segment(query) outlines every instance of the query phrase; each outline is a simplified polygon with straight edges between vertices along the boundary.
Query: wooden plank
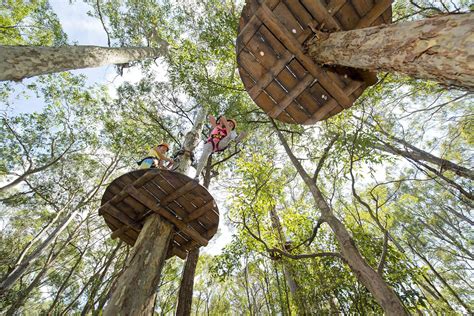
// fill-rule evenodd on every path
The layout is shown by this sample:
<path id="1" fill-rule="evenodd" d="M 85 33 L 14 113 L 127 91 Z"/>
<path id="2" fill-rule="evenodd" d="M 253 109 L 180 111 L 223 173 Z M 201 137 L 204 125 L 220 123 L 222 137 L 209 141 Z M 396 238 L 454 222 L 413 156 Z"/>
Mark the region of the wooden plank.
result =
<path id="1" fill-rule="evenodd" d="M 360 28 L 370 27 L 374 21 L 386 11 L 392 4 L 393 0 L 379 0 L 374 6 L 357 24 L 355 28 L 357 29 Z"/>
<path id="2" fill-rule="evenodd" d="M 370 10 L 374 5 L 373 0 L 359 0 L 357 1 L 353 1 L 352 4 L 359 16 L 360 17 L 364 17 Z"/>
<path id="3" fill-rule="evenodd" d="M 352 4 L 352 1 L 349 1 L 343 6 L 335 16 L 339 22 L 343 30 L 350 30 L 354 29 L 356 25 L 360 20 L 360 18 L 358 14 Z"/>
<path id="4" fill-rule="evenodd" d="M 257 85 L 258 87 L 259 82 L 263 76 L 267 74 L 267 69 L 264 68 L 256 59 L 247 48 L 243 50 L 242 50 L 238 56 L 238 62 L 239 66 L 247 71 L 252 77 L 256 82 L 254 89 Z"/>
<path id="5" fill-rule="evenodd" d="M 278 19 L 296 39 L 303 31 L 304 27 L 300 25 L 300 24 L 286 5 L 282 2 L 281 2 L 274 8 L 273 13 Z"/>
<path id="6" fill-rule="evenodd" d="M 295 55 L 301 63 L 314 77 L 318 79 L 325 89 L 331 93 L 338 102 L 345 106 L 350 106 L 352 102 L 350 100 L 348 96 L 344 94 L 342 88 L 333 83 L 324 71 L 311 60 L 308 56 L 304 54 L 301 46 L 298 42 L 275 17 L 272 13 L 266 6 L 262 6 L 262 13 L 259 17 L 276 37 L 280 39 L 281 42 L 285 44 L 289 51 Z"/>
<path id="7" fill-rule="evenodd" d="M 304 79 L 299 82 L 296 87 L 292 89 L 282 101 L 270 112 L 268 114 L 270 117 L 275 118 L 289 106 L 291 102 L 305 90 L 313 81 L 313 77 L 309 74 L 307 75 L 306 75 Z"/>
<path id="8" fill-rule="evenodd" d="M 295 18 L 304 29 L 307 28 L 308 24 L 314 21 L 313 17 L 309 13 L 299 1 L 289 0 L 283 0 L 283 2 Z"/>
<path id="9" fill-rule="evenodd" d="M 249 89 L 255 85 L 255 81 L 252 77 L 244 68 L 240 67 L 238 67 L 239 73 L 240 76 L 243 83 L 244 83 L 244 87 L 248 90 Z"/>
<path id="10" fill-rule="evenodd" d="M 304 104 L 306 110 L 308 114 L 308 118 L 312 116 L 312 114 L 316 112 L 320 107 L 316 99 L 315 100 L 307 89 L 306 91 L 302 91 L 304 92 L 298 96 L 296 100 L 299 104 Z"/>
<path id="11" fill-rule="evenodd" d="M 166 204 L 168 210 L 169 208 L 176 213 L 181 219 L 187 217 L 190 211 L 203 204 L 212 198 L 207 191 L 204 198 L 198 193 L 204 189 L 200 186 L 196 186 L 194 189 L 179 197 L 175 199 L 173 203 Z M 173 187 L 179 187 L 184 185 L 183 180 L 188 181 L 189 180 L 174 178 L 169 178 L 168 183 Z"/>
<path id="12" fill-rule="evenodd" d="M 320 25 L 324 24 L 326 28 L 328 28 L 332 31 L 338 31 L 342 30 L 340 23 L 334 18 L 332 14 L 330 14 L 323 3 L 319 0 L 302 0 L 303 5 L 305 6 L 314 18 L 318 21 Z"/>
<path id="13" fill-rule="evenodd" d="M 254 100 L 266 113 L 267 113 L 273 109 L 273 108 L 276 104 L 268 94 L 264 91 Z M 291 118 L 286 112 L 282 113 L 281 114 L 277 119 L 283 122 L 295 124 L 296 123 L 293 118 Z"/>
<path id="14" fill-rule="evenodd" d="M 164 199 L 160 201 L 160 206 L 165 206 L 170 203 L 174 200 L 187 193 L 192 190 L 199 185 L 197 181 L 192 181 L 187 182 L 184 186 L 183 186 L 164 198 Z"/>
<path id="15" fill-rule="evenodd" d="M 249 21 L 244 27 L 245 28 L 241 29 L 236 41 L 237 45 L 237 47 L 236 52 L 238 56 L 242 50 L 247 44 L 250 40 L 255 34 L 258 30 L 262 24 L 262 23 L 258 18 L 256 15 L 253 15 Z"/>
<path id="16" fill-rule="evenodd" d="M 257 61 L 266 69 L 271 69 L 274 65 L 278 58 L 278 57 L 272 48 L 265 40 L 263 36 L 258 32 L 249 42 L 247 48 L 253 55 L 256 61 Z"/>
<path id="17" fill-rule="evenodd" d="M 289 97 L 288 96 L 291 91 L 287 91 L 280 81 L 274 79 L 267 87 L 266 91 L 276 102 L 274 106 L 268 113 L 273 111 L 280 106 L 281 102 L 285 101 Z M 294 99 L 289 99 L 290 104 L 286 108 L 284 112 L 286 113 L 296 122 L 305 121 L 306 119 L 307 113 L 302 109 L 293 103 Z M 297 80 L 295 86 L 299 83 Z M 279 76 L 281 78 L 281 72 Z M 280 116 L 283 112 L 283 110 L 280 114 Z M 286 68 L 284 71 L 287 72 Z"/>
<path id="18" fill-rule="evenodd" d="M 207 212 L 212 209 L 215 205 L 215 201 L 213 200 L 210 201 L 198 208 L 194 210 L 185 218 L 183 220 L 184 223 L 188 223 L 191 221 L 200 217 Z"/>
<path id="19" fill-rule="evenodd" d="M 154 169 L 146 171 L 141 177 L 140 177 L 135 181 L 131 184 L 135 187 L 138 188 L 142 186 L 153 179 L 158 175 L 160 174 L 160 173 L 159 169 Z"/>
<path id="20" fill-rule="evenodd" d="M 207 246 L 208 241 L 200 235 L 193 229 L 189 227 L 182 222 L 176 217 L 169 212 L 169 211 L 157 204 L 155 200 L 146 193 L 138 191 L 137 189 L 132 186 L 126 188 L 130 194 L 141 203 L 151 210 L 158 214 L 176 226 L 180 230 L 203 246 Z M 195 181 L 192 182 L 196 183 Z"/>
<path id="21" fill-rule="evenodd" d="M 322 106 L 318 111 L 314 113 L 312 117 L 305 122 L 304 124 L 309 125 L 313 124 L 321 120 L 336 107 L 338 106 L 337 102 L 333 99 L 331 99 Z M 355 91 L 362 85 L 364 84 L 364 82 L 358 81 L 353 81 L 347 88 L 346 86 L 345 92 L 349 95 L 350 95 Z"/>
<path id="22" fill-rule="evenodd" d="M 135 222 L 128 216 L 120 210 L 118 209 L 113 205 L 109 203 L 105 203 L 101 208 L 102 213 L 106 212 L 107 213 L 128 226 L 129 226 L 133 229 L 138 232 L 141 230 L 141 226 Z"/>
<path id="23" fill-rule="evenodd" d="M 248 21 L 243 28 L 241 28 L 237 37 L 236 44 L 237 42 L 237 48 L 236 50 L 238 56 L 242 49 L 246 46 L 248 42 L 255 34 L 258 30 L 262 24 L 257 15 L 255 13 Z M 262 3 L 272 9 L 279 3 L 279 0 L 267 0 Z M 255 11 L 261 10 L 261 6 L 260 8 Z"/>
<path id="24" fill-rule="evenodd" d="M 332 15 L 332 16 L 336 15 L 341 8 L 345 5 L 347 0 L 331 0 L 328 5 L 327 8 L 328 13 Z"/>
<path id="25" fill-rule="evenodd" d="M 294 56 L 287 51 L 282 58 L 277 61 L 273 67 L 260 77 L 260 79 L 256 82 L 255 86 L 251 88 L 248 92 L 250 96 L 255 101 L 260 94 L 271 82 L 285 67 L 287 63 L 289 63 Z"/>
<path id="26" fill-rule="evenodd" d="M 141 186 L 155 177 L 158 173 L 155 171 L 147 171 L 147 172 L 131 184 L 137 187 Z M 117 204 L 127 197 L 128 195 L 127 191 L 121 190 L 121 192 L 113 197 L 109 202 L 112 204 Z"/>
<path id="27" fill-rule="evenodd" d="M 184 260 L 185 260 L 187 256 L 187 252 L 175 246 L 171 248 L 169 252 L 170 252 L 170 256 L 168 257 L 171 257 L 175 255 Z"/>

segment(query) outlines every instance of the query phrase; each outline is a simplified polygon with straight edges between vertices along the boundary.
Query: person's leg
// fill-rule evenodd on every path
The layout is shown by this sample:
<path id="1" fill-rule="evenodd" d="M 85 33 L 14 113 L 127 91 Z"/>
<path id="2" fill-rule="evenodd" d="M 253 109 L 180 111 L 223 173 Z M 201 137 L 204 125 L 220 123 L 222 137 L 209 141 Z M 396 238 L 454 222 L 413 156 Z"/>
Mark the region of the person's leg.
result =
<path id="1" fill-rule="evenodd" d="M 232 139 L 230 134 L 220 140 L 217 145 L 218 149 L 221 150 L 225 149 L 228 146 Z"/>
<path id="2" fill-rule="evenodd" d="M 202 171 L 207 161 L 213 150 L 213 144 L 210 142 L 208 142 L 204 144 L 204 145 L 202 154 L 197 164 L 196 170 L 196 174 L 195 178 L 199 178 Z"/>

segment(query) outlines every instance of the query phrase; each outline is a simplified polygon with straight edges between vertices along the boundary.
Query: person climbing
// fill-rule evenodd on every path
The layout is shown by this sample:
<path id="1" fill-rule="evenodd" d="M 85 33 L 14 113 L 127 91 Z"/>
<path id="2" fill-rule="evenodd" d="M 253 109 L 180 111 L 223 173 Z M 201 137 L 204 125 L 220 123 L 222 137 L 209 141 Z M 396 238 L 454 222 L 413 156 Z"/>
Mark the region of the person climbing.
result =
<path id="1" fill-rule="evenodd" d="M 173 159 L 167 157 L 166 154 L 169 150 L 169 144 L 163 143 L 150 150 L 148 156 L 143 159 L 137 163 L 140 169 L 155 168 L 166 169 L 170 169 L 174 163 Z M 166 161 L 169 163 L 165 166 Z"/>
<path id="2" fill-rule="evenodd" d="M 225 150 L 231 141 L 237 139 L 237 134 L 235 130 L 237 124 L 234 119 L 226 119 L 224 115 L 217 119 L 210 114 L 209 119 L 212 129 L 208 139 L 207 140 L 204 145 L 202 154 L 197 163 L 195 179 L 199 179 L 199 177 L 209 157 L 212 153 L 221 151 Z"/>

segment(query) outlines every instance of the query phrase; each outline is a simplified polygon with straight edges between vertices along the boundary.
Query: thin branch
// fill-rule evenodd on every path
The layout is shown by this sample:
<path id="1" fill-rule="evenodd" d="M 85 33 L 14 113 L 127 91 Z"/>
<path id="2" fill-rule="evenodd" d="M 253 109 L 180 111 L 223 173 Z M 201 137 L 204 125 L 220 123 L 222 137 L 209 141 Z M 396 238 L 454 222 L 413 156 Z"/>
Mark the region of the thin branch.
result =
<path id="1" fill-rule="evenodd" d="M 107 29 L 101 12 L 100 5 L 100 0 L 97 0 L 96 2 L 98 14 L 103 27 L 105 32 L 106 32 L 107 36 L 107 38 L 108 46 L 111 47 L 111 44 L 110 35 Z"/>
<path id="2" fill-rule="evenodd" d="M 337 136 L 333 137 L 327 147 L 324 149 L 323 154 L 321 157 L 319 161 L 316 169 L 313 176 L 313 180 L 316 184 L 318 176 L 328 156 L 328 154 L 330 150 L 336 141 L 338 139 L 339 135 L 335 135 Z"/>
<path id="3" fill-rule="evenodd" d="M 386 230 L 384 235 L 384 239 L 382 255 L 381 256 L 380 261 L 377 268 L 377 273 L 381 276 L 383 275 L 383 271 L 385 263 L 388 250 L 388 246 L 389 234 L 387 230 Z"/>

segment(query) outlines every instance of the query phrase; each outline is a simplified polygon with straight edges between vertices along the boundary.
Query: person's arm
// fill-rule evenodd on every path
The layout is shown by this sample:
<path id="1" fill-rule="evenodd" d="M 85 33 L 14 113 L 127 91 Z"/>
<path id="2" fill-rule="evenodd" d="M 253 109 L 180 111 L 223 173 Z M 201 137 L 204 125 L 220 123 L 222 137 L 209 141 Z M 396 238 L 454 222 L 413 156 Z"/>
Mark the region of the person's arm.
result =
<path id="1" fill-rule="evenodd" d="M 156 152 L 157 154 L 160 159 L 163 160 L 170 162 L 174 162 L 174 160 L 170 158 L 169 158 L 164 154 L 157 151 Z"/>
<path id="2" fill-rule="evenodd" d="M 221 119 L 222 120 L 223 120 L 225 128 L 226 128 L 227 135 L 229 135 L 231 133 L 232 129 L 230 126 L 230 124 L 225 117 L 226 116 L 222 116 Z"/>
<path id="3" fill-rule="evenodd" d="M 216 118 L 212 115 L 209 115 L 209 120 L 213 129 L 214 128 L 217 126 Z"/>

